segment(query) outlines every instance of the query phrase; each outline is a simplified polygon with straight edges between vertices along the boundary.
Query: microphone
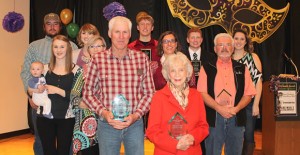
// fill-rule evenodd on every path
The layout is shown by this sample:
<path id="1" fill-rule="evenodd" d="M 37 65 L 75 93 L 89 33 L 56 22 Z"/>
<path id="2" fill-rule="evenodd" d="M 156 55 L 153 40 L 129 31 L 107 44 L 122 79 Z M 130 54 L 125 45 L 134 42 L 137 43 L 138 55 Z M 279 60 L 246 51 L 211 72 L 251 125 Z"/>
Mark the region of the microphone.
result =
<path id="1" fill-rule="evenodd" d="M 291 58 L 288 57 L 285 52 L 282 52 L 283 55 L 287 60 L 288 61 L 292 64 L 296 72 L 296 78 L 300 77 L 299 76 L 297 67 Z"/>

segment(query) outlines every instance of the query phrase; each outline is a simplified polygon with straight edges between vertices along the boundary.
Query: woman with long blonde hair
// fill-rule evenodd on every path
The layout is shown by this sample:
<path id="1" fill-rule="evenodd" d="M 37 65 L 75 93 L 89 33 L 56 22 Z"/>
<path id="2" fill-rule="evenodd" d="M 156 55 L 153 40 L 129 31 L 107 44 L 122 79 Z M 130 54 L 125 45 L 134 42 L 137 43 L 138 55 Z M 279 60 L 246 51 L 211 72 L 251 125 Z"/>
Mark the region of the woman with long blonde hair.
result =
<path id="1" fill-rule="evenodd" d="M 51 101 L 51 112 L 53 115 L 53 119 L 42 116 L 42 112 L 43 108 L 39 106 L 38 110 L 37 125 L 38 133 L 40 137 L 45 155 L 54 155 L 52 154 L 64 155 L 69 154 L 71 145 L 72 139 L 73 130 L 75 121 L 73 112 L 71 99 L 72 97 L 71 92 L 77 91 L 73 85 L 78 80 L 82 80 L 82 69 L 78 66 L 72 63 L 72 48 L 70 42 L 68 38 L 62 35 L 58 35 L 53 38 L 52 47 L 52 52 L 49 64 L 44 64 L 44 73 L 47 84 L 44 88 L 48 91 L 48 95 Z"/>

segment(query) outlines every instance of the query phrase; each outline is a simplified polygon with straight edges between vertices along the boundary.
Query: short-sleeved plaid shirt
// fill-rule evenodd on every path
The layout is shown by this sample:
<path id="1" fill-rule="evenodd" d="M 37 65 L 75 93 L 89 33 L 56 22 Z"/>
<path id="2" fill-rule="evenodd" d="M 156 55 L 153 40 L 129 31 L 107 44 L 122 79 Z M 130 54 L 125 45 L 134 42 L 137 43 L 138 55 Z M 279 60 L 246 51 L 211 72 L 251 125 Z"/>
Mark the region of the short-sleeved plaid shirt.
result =
<path id="1" fill-rule="evenodd" d="M 118 57 L 113 56 L 111 49 L 107 50 L 96 54 L 88 69 L 83 90 L 83 101 L 95 112 L 100 115 L 103 109 L 111 110 L 111 104 L 113 100 L 116 95 L 120 94 L 124 95 L 129 102 L 131 106 L 131 113 L 137 112 L 141 117 L 149 110 L 152 97 L 155 91 L 151 72 L 150 71 L 150 67 L 148 58 L 143 52 L 128 49 L 127 54 L 121 59 L 116 58 Z"/>

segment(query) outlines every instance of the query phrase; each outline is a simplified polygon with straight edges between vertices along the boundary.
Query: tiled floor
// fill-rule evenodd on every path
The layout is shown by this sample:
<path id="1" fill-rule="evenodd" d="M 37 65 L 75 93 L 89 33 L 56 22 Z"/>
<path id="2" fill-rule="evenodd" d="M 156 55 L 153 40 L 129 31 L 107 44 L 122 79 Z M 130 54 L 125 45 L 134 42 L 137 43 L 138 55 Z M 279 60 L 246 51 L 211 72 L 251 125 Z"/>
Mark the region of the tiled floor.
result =
<path id="1" fill-rule="evenodd" d="M 33 155 L 32 146 L 34 138 L 33 135 L 29 134 L 25 134 L 23 135 L 14 137 L 0 140 L 0 155 Z M 262 155 L 262 133 L 260 132 L 256 132 L 255 135 L 256 146 L 254 155 Z M 152 143 L 147 140 L 145 140 L 145 155 L 152 155 L 154 147 Z M 119 154 L 123 154 L 124 150 L 125 149 L 121 148 L 121 153 Z"/>

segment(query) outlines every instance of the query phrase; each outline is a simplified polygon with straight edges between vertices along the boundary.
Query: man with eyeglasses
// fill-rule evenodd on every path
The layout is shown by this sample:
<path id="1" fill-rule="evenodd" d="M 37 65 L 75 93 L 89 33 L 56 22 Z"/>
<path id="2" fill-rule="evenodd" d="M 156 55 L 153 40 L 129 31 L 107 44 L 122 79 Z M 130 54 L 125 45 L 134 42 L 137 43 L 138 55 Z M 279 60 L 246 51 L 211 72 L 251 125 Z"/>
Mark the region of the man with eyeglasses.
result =
<path id="1" fill-rule="evenodd" d="M 256 94 L 255 88 L 252 82 L 249 71 L 244 65 L 231 59 L 234 47 L 233 48 L 234 41 L 230 34 L 224 33 L 219 33 L 214 40 L 214 50 L 218 57 L 216 61 L 207 64 L 203 64 L 200 71 L 197 90 L 201 93 L 205 103 L 206 111 L 206 117 L 210 127 L 209 130 L 209 136 L 205 139 L 206 154 L 213 155 L 221 155 L 223 146 L 225 143 L 225 155 L 239 155 L 242 153 L 243 137 L 245 129 L 246 117 L 246 112 L 244 107 L 250 102 L 252 97 Z"/>
<path id="2" fill-rule="evenodd" d="M 36 111 L 38 107 L 33 102 L 30 95 L 29 95 L 27 91 L 28 87 L 28 79 L 31 78 L 30 69 L 30 64 L 33 62 L 38 61 L 44 63 L 44 64 L 49 63 L 51 55 L 51 52 L 52 38 L 59 34 L 61 30 L 61 21 L 58 15 L 54 13 L 50 13 L 44 16 L 44 21 L 43 28 L 46 35 L 45 38 L 37 40 L 29 44 L 29 46 L 25 55 L 24 62 L 22 66 L 21 76 L 23 83 L 26 94 L 27 93 L 28 97 L 28 101 L 31 107 L 29 109 L 30 113 L 29 114 L 28 112 L 29 118 L 31 113 L 32 124 L 34 128 L 34 130 L 35 140 L 33 145 L 34 153 L 36 155 L 43 155 L 43 151 L 42 146 L 36 127 Z M 73 50 L 78 48 L 72 41 L 71 43 Z M 42 92 L 45 90 L 39 90 Z"/>

